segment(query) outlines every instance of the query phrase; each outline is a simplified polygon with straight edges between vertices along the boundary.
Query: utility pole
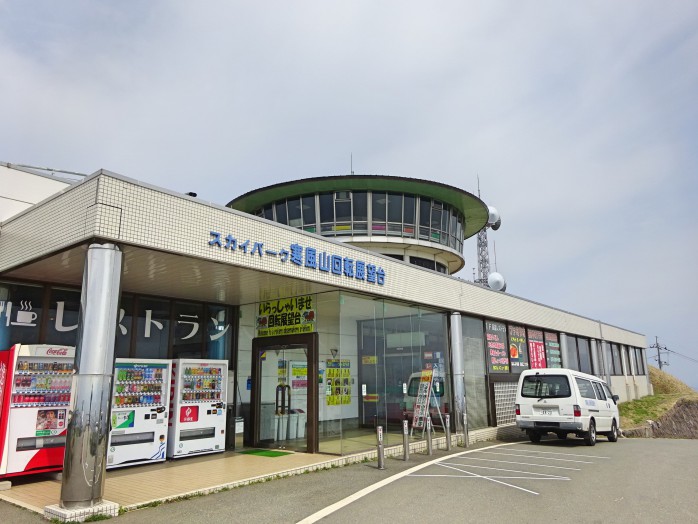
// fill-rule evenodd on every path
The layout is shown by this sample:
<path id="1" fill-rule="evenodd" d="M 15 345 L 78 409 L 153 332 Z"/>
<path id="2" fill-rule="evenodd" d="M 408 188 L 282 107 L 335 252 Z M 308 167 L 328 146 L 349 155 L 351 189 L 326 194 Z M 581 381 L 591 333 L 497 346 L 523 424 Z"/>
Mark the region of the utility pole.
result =
<path id="1" fill-rule="evenodd" d="M 662 366 L 663 364 L 668 365 L 668 362 L 664 361 L 663 363 L 661 353 L 664 352 L 668 352 L 666 346 L 664 346 L 660 345 L 658 341 L 658 337 L 655 337 L 655 344 L 654 344 L 649 347 L 657 350 L 657 359 L 660 371 L 661 369 L 662 371 Z"/>

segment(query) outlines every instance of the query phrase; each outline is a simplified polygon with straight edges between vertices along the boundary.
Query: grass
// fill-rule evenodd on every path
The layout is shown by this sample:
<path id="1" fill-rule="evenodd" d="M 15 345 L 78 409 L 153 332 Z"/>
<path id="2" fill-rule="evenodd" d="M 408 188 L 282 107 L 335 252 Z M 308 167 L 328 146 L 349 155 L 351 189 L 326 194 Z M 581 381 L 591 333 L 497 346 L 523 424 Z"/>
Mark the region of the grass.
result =
<path id="1" fill-rule="evenodd" d="M 655 394 L 632 401 L 619 404 L 619 410 L 621 418 L 621 428 L 626 429 L 642 426 L 649 420 L 655 421 L 668 411 L 682 398 L 698 399 L 698 393 L 687 385 L 665 372 L 661 371 L 653 366 L 649 366 L 650 378 Z"/>

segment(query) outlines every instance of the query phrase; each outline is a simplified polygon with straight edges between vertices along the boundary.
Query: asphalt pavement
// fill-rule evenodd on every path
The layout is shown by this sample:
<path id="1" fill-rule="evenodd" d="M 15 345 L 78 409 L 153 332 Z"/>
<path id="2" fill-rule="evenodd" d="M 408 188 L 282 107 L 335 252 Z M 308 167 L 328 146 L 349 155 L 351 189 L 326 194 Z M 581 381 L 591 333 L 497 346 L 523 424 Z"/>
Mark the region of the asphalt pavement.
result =
<path id="1" fill-rule="evenodd" d="M 274 480 L 221 492 L 132 511 L 116 518 L 116 524 L 140 523 L 255 522 L 273 523 L 320 522 L 344 523 L 425 520 L 468 522 L 603 522 L 614 521 L 637 522 L 698 522 L 698 440 L 644 439 L 621 439 L 616 444 L 600 439 L 595 447 L 586 446 L 580 439 L 545 439 L 538 445 L 526 442 L 506 443 L 481 443 L 466 450 L 455 448 L 450 452 L 436 449 L 432 456 L 412 454 L 409 462 L 387 457 L 385 470 L 379 470 L 375 461 Z M 11 524 L 47 522 L 37 514 L 0 502 L 0 522 Z"/>

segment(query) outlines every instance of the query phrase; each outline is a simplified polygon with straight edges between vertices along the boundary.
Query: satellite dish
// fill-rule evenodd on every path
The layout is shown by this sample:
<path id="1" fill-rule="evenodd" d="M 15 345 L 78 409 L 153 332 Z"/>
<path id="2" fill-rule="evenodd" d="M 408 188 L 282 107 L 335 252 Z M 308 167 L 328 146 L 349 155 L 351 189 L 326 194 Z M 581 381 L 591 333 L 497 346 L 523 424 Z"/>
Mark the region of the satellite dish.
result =
<path id="1" fill-rule="evenodd" d="M 496 291 L 500 291 L 505 292 L 506 290 L 506 282 L 503 276 L 500 273 L 494 272 L 489 274 L 488 279 L 488 286 L 492 289 Z"/>
<path id="2" fill-rule="evenodd" d="M 498 230 L 501 225 L 501 218 L 499 212 L 493 206 L 488 206 L 488 225 L 494 230 Z"/>

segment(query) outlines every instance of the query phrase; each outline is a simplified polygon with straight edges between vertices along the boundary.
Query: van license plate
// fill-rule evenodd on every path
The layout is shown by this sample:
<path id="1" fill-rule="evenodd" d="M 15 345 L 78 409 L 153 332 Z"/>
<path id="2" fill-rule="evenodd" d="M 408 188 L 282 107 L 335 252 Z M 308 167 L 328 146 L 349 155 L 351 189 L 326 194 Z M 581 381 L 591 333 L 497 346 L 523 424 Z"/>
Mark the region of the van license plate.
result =
<path id="1" fill-rule="evenodd" d="M 545 415 L 552 416 L 553 414 L 553 410 L 551 409 L 541 409 L 540 412 L 541 415 Z"/>

